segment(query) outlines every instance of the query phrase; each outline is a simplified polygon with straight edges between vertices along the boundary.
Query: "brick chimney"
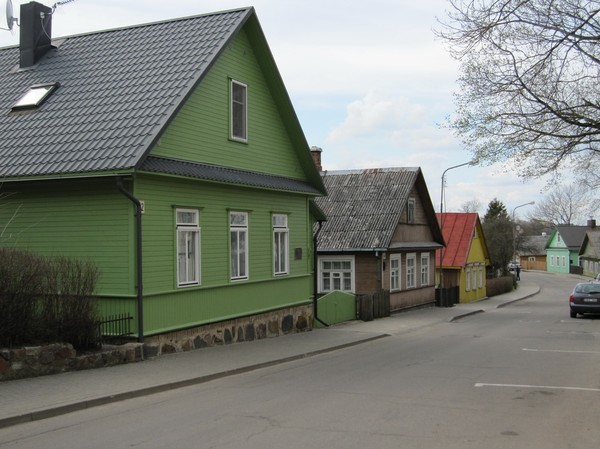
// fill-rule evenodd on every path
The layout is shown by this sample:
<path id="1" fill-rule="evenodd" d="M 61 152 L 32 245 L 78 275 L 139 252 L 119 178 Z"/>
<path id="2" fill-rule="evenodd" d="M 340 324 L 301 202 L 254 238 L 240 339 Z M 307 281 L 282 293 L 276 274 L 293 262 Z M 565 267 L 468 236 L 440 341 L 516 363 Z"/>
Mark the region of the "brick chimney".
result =
<path id="1" fill-rule="evenodd" d="M 591 217 L 590 217 L 587 222 L 587 227 L 591 229 L 595 229 L 596 227 L 596 220 Z"/>
<path id="2" fill-rule="evenodd" d="M 37 2 L 32 2 L 20 5 L 20 68 L 27 68 L 36 64 L 46 52 L 52 48 L 51 41 L 51 35 L 52 9 Z"/>
<path id="3" fill-rule="evenodd" d="M 323 170 L 321 162 L 321 154 L 323 150 L 319 147 L 313 145 L 310 149 L 311 155 L 315 164 L 316 167 L 319 172 L 322 172 Z"/>

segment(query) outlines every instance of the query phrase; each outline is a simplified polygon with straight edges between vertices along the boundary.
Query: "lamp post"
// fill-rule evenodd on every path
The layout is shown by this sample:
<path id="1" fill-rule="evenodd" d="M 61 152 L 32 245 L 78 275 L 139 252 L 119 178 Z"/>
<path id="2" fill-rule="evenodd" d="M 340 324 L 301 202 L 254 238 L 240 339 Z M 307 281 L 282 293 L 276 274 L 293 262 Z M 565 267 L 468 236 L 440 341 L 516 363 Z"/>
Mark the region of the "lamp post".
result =
<path id="1" fill-rule="evenodd" d="M 451 170 L 464 166 L 469 165 L 473 165 L 473 161 L 469 161 L 464 163 L 449 167 L 443 173 L 441 179 L 441 188 L 440 211 L 440 228 L 442 232 L 442 238 L 443 236 L 443 211 L 444 197 L 445 177 L 446 173 Z M 444 285 L 443 279 L 444 280 L 442 264 L 443 258 L 443 253 L 444 245 L 440 249 L 440 259 L 439 263 L 440 277 L 440 298 L 444 299 L 443 298 L 444 293 L 443 289 Z"/>
<path id="2" fill-rule="evenodd" d="M 535 204 L 535 200 L 530 202 L 519 205 L 514 208 L 513 207 L 512 215 L 513 237 L 513 256 L 512 260 L 516 262 L 516 233 L 515 212 L 518 208 L 526 206 Z"/>

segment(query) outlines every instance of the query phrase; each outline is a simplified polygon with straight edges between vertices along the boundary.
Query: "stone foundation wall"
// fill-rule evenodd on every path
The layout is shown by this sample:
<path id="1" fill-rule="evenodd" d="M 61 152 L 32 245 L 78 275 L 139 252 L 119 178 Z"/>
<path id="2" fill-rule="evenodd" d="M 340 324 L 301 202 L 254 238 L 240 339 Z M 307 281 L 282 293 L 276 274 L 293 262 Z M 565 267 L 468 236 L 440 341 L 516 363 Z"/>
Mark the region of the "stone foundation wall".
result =
<path id="1" fill-rule="evenodd" d="M 312 305 L 283 309 L 249 317 L 245 317 L 186 330 L 172 332 L 146 338 L 144 345 L 144 357 L 152 357 L 169 353 L 180 352 L 218 345 L 236 343 L 274 337 L 296 332 L 303 332 L 312 330 Z"/>
<path id="2" fill-rule="evenodd" d="M 12 349 L 0 349 L 0 381 L 26 378 L 72 371 L 110 366 L 133 362 L 141 361 L 143 356 L 142 345 L 137 343 L 129 343 L 121 346 L 105 347 L 100 351 L 78 355 L 71 344 L 56 343 L 42 346 L 25 347 Z"/>
<path id="3" fill-rule="evenodd" d="M 296 332 L 312 331 L 312 305 L 283 309 L 259 315 L 222 322 L 191 329 L 163 334 L 146 338 L 144 343 L 129 343 L 117 346 L 103 345 L 102 350 L 77 355 L 71 344 L 53 344 L 41 346 L 4 349 L 0 348 L 0 381 L 54 374 L 70 371 L 89 369 L 142 361 L 146 358 L 155 357 L 160 355 L 197 349 L 219 345 L 237 343 L 278 336 Z"/>

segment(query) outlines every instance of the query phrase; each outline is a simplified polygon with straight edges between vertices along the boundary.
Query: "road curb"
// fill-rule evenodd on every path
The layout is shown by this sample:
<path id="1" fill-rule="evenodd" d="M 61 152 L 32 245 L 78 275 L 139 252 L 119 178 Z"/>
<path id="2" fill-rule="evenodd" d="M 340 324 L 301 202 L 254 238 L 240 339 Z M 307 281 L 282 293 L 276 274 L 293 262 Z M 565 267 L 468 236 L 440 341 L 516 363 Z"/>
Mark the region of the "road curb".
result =
<path id="1" fill-rule="evenodd" d="M 516 302 L 532 297 L 540 293 L 541 289 L 538 285 L 537 290 L 537 291 L 517 299 L 505 302 L 496 306 L 496 308 L 501 308 Z"/>

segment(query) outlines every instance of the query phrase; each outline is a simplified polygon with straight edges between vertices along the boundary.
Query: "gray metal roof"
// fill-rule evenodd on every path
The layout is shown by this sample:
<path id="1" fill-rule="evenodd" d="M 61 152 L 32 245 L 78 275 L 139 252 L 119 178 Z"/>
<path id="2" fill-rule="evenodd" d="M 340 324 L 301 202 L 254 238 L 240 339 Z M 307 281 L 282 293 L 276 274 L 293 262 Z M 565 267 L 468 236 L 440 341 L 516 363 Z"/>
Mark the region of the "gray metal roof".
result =
<path id="1" fill-rule="evenodd" d="M 556 229 L 566 246 L 572 250 L 580 248 L 583 242 L 586 232 L 589 228 L 587 226 L 565 225 L 560 225 L 556 227 Z M 547 247 L 551 242 L 551 240 L 548 240 Z"/>
<path id="2" fill-rule="evenodd" d="M 310 183 L 300 180 L 224 167 L 178 160 L 169 159 L 160 157 L 148 156 L 139 169 L 150 172 L 165 173 L 179 176 L 183 176 L 215 182 L 222 182 L 247 186 L 303 193 L 308 193 L 317 195 L 321 192 Z"/>
<path id="3" fill-rule="evenodd" d="M 75 36 L 52 42 L 58 47 L 49 51 L 36 66 L 26 70 L 18 69 L 19 47 L 0 48 L 0 178 L 22 177 L 130 169 L 136 167 L 173 114 L 180 106 L 230 39 L 254 12 L 252 7 L 236 10 L 120 29 Z M 32 85 L 59 82 L 61 86 L 36 111 L 10 112 L 13 105 Z"/>
<path id="4" fill-rule="evenodd" d="M 329 196 L 315 199 L 316 203 L 328 217 L 318 236 L 318 251 L 343 250 L 355 250 L 353 251 L 380 249 L 389 247 L 395 230 L 408 199 L 411 190 L 422 175 L 419 168 L 388 168 L 384 169 L 374 169 L 343 171 L 329 171 L 324 174 L 323 180 Z"/>

